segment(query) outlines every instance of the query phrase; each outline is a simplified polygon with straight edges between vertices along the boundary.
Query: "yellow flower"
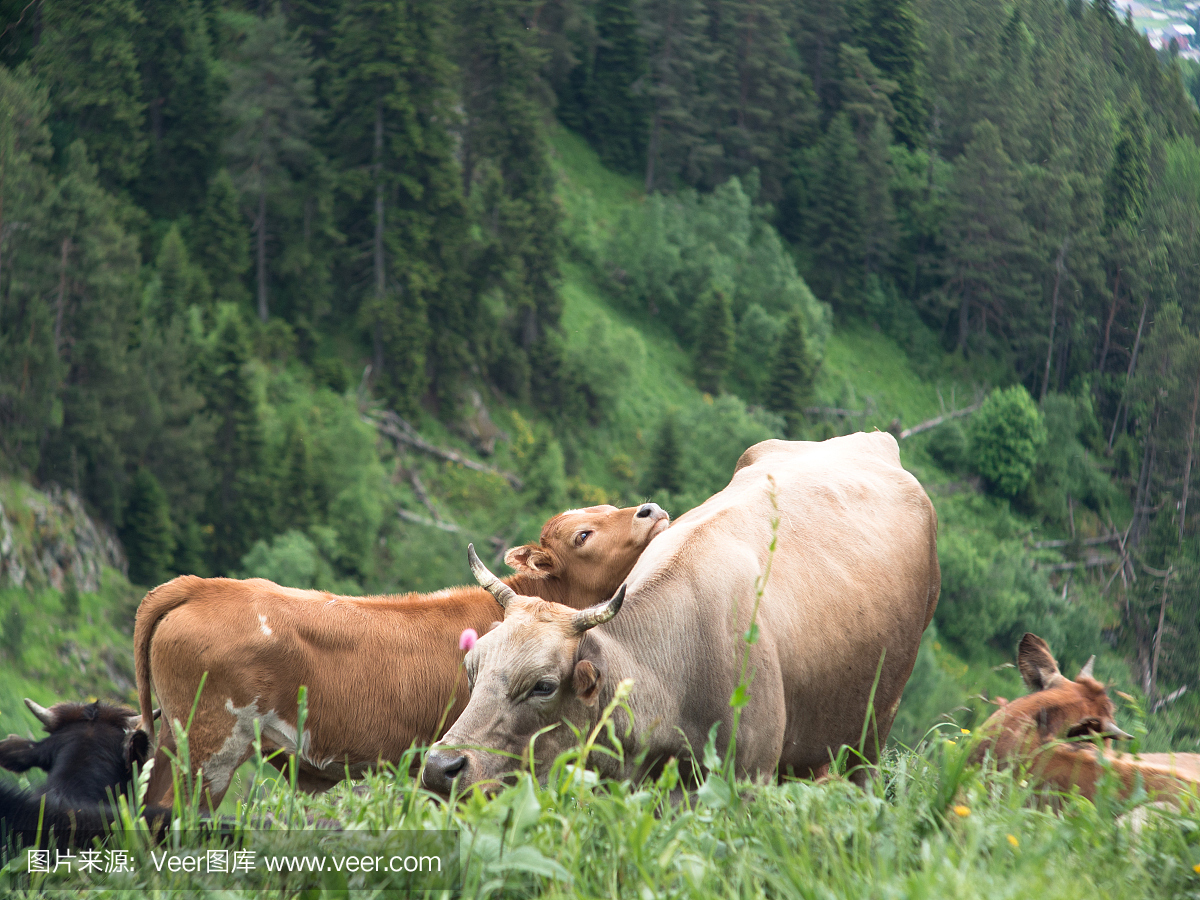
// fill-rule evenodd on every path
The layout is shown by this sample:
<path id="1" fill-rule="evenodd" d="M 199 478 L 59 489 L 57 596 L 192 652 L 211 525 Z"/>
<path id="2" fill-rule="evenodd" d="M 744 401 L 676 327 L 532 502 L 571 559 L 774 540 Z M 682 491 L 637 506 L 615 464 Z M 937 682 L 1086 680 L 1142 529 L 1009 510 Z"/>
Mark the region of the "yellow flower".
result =
<path id="1" fill-rule="evenodd" d="M 1193 869 L 1196 874 L 1200 874 L 1200 864 L 1198 864 L 1193 867 Z"/>
<path id="2" fill-rule="evenodd" d="M 1012 834 L 1008 834 L 1007 839 L 1011 846 L 1015 848 L 1019 846 L 1019 842 L 1017 838 Z"/>
<path id="3" fill-rule="evenodd" d="M 961 734 L 966 735 L 970 734 L 970 730 L 965 728 L 961 728 L 960 730 Z"/>
<path id="4" fill-rule="evenodd" d="M 970 815 L 970 811 L 969 807 L 962 805 L 953 806 L 953 812 L 960 817 L 964 818 Z"/>
<path id="5" fill-rule="evenodd" d="M 947 739 L 946 744 L 951 747 L 956 746 L 956 742 L 952 740 Z"/>

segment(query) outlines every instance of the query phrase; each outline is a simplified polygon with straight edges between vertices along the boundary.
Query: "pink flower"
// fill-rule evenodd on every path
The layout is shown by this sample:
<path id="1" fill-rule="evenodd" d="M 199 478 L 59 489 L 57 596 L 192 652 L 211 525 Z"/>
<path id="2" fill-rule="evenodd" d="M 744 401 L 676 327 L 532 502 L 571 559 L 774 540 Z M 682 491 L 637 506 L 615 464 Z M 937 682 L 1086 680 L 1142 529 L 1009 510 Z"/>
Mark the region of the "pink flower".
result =
<path id="1" fill-rule="evenodd" d="M 468 651 L 474 647 L 478 639 L 478 634 L 473 628 L 467 628 L 461 633 L 459 644 L 460 650 Z"/>

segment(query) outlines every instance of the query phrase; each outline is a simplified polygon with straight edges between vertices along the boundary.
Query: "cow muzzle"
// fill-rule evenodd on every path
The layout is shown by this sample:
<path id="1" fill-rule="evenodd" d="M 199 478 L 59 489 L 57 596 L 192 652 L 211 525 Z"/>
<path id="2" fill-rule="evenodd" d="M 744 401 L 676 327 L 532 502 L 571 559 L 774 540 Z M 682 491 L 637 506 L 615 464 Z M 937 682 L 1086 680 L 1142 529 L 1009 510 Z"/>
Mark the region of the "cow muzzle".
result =
<path id="1" fill-rule="evenodd" d="M 422 780 L 423 787 L 440 795 L 448 797 L 451 793 L 456 779 L 461 779 L 469 773 L 469 760 L 466 753 L 446 748 L 432 747 L 427 755 Z"/>
<path id="2" fill-rule="evenodd" d="M 656 503 L 648 502 L 639 507 L 635 514 L 635 518 L 640 519 L 645 519 L 650 521 L 652 531 L 655 535 L 665 529 L 670 523 L 670 515 L 665 511 Z"/>

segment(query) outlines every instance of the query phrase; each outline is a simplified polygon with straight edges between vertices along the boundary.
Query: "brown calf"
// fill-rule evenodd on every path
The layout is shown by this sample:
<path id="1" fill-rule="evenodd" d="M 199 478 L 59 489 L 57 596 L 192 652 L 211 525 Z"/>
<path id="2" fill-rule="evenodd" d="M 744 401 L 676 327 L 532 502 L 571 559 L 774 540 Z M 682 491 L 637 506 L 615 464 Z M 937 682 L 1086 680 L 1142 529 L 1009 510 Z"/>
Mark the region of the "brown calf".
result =
<path id="1" fill-rule="evenodd" d="M 148 802 L 168 805 L 173 791 L 168 751 L 175 752 L 176 737 L 169 723 L 186 721 L 197 703 L 188 735 L 191 771 L 202 772 L 201 792 L 212 809 L 220 803 L 234 771 L 251 755 L 257 727 L 265 754 L 277 750 L 298 755 L 298 784 L 308 791 L 325 790 L 349 774 L 356 777 L 380 761 L 398 761 L 412 745 L 434 742 L 466 706 L 468 692 L 458 643 L 465 628 L 483 634 L 502 613 L 489 593 L 478 587 L 453 588 L 433 593 L 359 598 L 286 588 L 262 579 L 239 580 L 182 576 L 151 591 L 140 604 L 135 623 L 135 663 L 141 708 L 149 711 L 152 685 L 162 708 L 164 721 L 147 796 Z M 654 503 L 623 509 L 606 506 L 568 511 L 546 522 L 539 544 L 511 549 L 505 559 L 520 571 L 508 581 L 519 592 L 584 606 L 603 600 L 621 583 L 646 545 L 669 524 L 669 516 Z M 307 685 L 307 718 L 302 737 L 297 735 L 298 690 Z M 283 768 L 285 753 L 271 760 Z"/>
<path id="2" fill-rule="evenodd" d="M 1200 754 L 1148 754 L 1132 755 L 1105 750 L 1102 754 L 1085 738 L 1096 735 L 1107 740 L 1131 738 L 1114 723 L 1114 706 L 1103 685 L 1093 677 L 1091 659 L 1073 682 L 1062 675 L 1045 641 L 1028 632 L 1021 640 L 1018 651 L 1018 667 L 1031 693 L 1007 704 L 993 714 L 980 729 L 983 739 L 974 754 L 977 762 L 989 752 L 1001 766 L 1026 765 L 1038 784 L 1065 793 L 1076 787 L 1085 798 L 1094 799 L 1098 783 L 1105 772 L 1113 772 L 1122 782 L 1121 796 L 1129 796 L 1140 780 L 1148 794 L 1177 796 L 1200 785 Z"/>

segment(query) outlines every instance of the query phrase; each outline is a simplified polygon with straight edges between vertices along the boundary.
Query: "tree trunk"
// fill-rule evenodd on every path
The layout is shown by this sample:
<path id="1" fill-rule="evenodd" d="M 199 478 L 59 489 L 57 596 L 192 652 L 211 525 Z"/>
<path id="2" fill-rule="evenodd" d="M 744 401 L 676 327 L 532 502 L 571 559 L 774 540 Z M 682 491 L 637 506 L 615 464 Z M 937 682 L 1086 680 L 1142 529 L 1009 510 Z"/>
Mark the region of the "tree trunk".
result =
<path id="1" fill-rule="evenodd" d="M 61 246 L 60 271 L 60 279 L 57 294 L 54 333 L 54 344 L 56 354 L 61 353 L 62 345 L 62 329 L 65 312 L 67 281 L 67 264 L 71 246 L 71 241 L 69 237 L 63 239 Z"/>
<path id="2" fill-rule="evenodd" d="M 1097 371 L 1099 374 L 1103 374 L 1106 359 L 1110 345 L 1111 328 L 1115 315 L 1117 305 L 1121 275 L 1121 270 L 1118 268 L 1114 283 L 1113 294 L 1110 309 L 1105 328 L 1104 338 Z"/>
<path id="3" fill-rule="evenodd" d="M 1054 345 L 1054 335 L 1055 331 L 1061 278 L 1065 268 L 1064 263 L 1065 254 L 1069 243 L 1069 235 L 1063 239 L 1055 264 L 1056 273 L 1052 301 L 1052 307 L 1048 347 L 1042 388 L 1040 397 L 1040 401 L 1044 401 L 1048 389 Z"/>
<path id="4" fill-rule="evenodd" d="M 1135 368 L 1148 305 L 1148 298 L 1143 303 L 1139 324 L 1122 394 L 1114 419 L 1113 426 L 1107 446 L 1109 451 L 1111 451 L 1124 406 L 1129 383 Z"/>
<path id="5" fill-rule="evenodd" d="M 1158 410 L 1156 405 L 1153 424 L 1147 433 L 1145 449 L 1136 492 L 1128 542 L 1129 548 L 1136 547 L 1144 533 L 1143 521 L 1146 508 L 1152 474 L 1155 463 L 1155 435 L 1158 417 Z"/>
<path id="6" fill-rule="evenodd" d="M 266 223 L 267 215 L 265 185 L 260 189 L 258 213 L 255 224 L 256 238 L 256 265 L 257 299 L 258 314 L 261 321 L 266 322 L 269 316 L 267 285 L 266 252 Z"/>
<path id="7" fill-rule="evenodd" d="M 382 176 L 383 136 L 383 111 L 382 100 L 378 100 L 376 105 L 373 172 L 375 179 L 375 224 L 373 246 L 373 263 L 375 314 L 374 332 L 373 337 L 375 370 L 377 378 L 383 371 L 383 342 L 381 316 L 385 296 L 386 278 L 384 248 L 384 229 L 385 219 L 384 188 Z"/>
<path id="8" fill-rule="evenodd" d="M 1179 525 L 1179 540 L 1182 547 L 1186 518 L 1186 510 L 1188 501 L 1190 484 L 1190 476 L 1194 455 L 1194 443 L 1197 415 L 1197 409 L 1200 404 L 1200 371 L 1198 371 L 1193 396 L 1188 437 L 1186 462 L 1183 478 Z"/>
<path id="9" fill-rule="evenodd" d="M 1168 593 L 1168 585 L 1173 572 L 1173 567 L 1168 567 L 1163 583 L 1159 617 L 1153 643 L 1153 647 L 1148 698 L 1152 702 L 1157 699 L 1157 676 L 1161 645 L 1161 641 L 1165 619 L 1165 611 L 1167 607 Z"/>
<path id="10" fill-rule="evenodd" d="M 969 300 L 965 289 L 960 303 L 959 322 L 958 350 L 964 354 L 966 353 L 966 345 L 969 332 Z"/>

